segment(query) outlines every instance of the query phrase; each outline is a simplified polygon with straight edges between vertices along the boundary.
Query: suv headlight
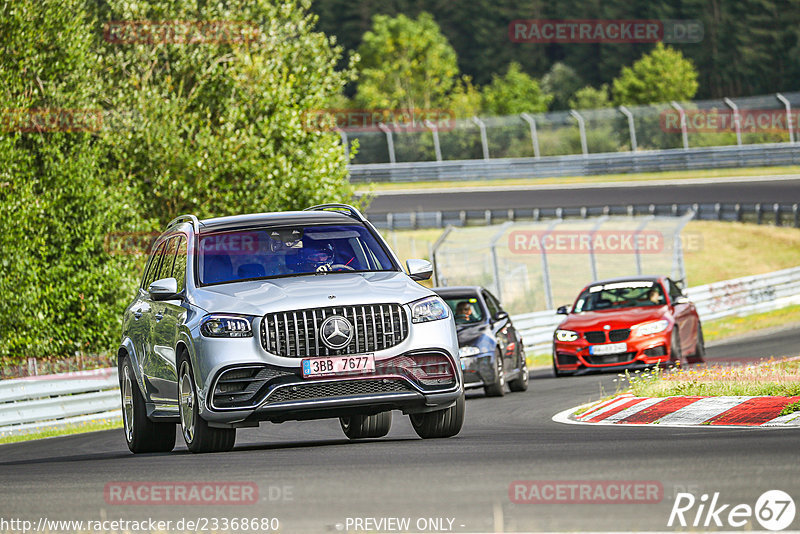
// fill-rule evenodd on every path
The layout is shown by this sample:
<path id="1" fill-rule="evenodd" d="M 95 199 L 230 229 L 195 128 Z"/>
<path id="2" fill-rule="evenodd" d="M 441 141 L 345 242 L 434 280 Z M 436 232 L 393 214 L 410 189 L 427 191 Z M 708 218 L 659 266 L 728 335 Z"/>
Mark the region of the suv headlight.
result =
<path id="1" fill-rule="evenodd" d="M 480 354 L 481 350 L 477 347 L 473 346 L 467 346 L 459 348 L 459 357 L 461 358 L 474 356 Z"/>
<path id="2" fill-rule="evenodd" d="M 574 341 L 578 339 L 579 335 L 578 333 L 574 331 L 561 329 L 556 329 L 555 336 L 557 341 L 565 342 L 569 342 Z"/>
<path id="3" fill-rule="evenodd" d="M 246 316 L 224 315 L 209 315 L 202 320 L 200 328 L 201 334 L 206 337 L 223 338 L 234 338 L 253 337 L 251 322 L 252 318 Z"/>
<path id="4" fill-rule="evenodd" d="M 665 330 L 669 327 L 669 320 L 660 320 L 658 321 L 646 323 L 639 325 L 634 328 L 634 336 L 643 336 L 657 333 L 661 332 Z"/>
<path id="5" fill-rule="evenodd" d="M 420 323 L 449 318 L 449 307 L 438 297 L 432 296 L 414 302 L 410 304 L 411 311 L 412 323 Z"/>

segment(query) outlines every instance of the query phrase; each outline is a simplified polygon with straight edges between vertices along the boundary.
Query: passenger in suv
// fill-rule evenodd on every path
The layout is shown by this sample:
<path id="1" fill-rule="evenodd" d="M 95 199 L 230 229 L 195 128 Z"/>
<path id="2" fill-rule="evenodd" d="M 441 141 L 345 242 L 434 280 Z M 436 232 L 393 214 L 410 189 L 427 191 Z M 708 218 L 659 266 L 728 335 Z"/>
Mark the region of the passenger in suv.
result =
<path id="1" fill-rule="evenodd" d="M 118 353 L 125 436 L 132 453 L 173 450 L 176 437 L 175 424 L 179 422 L 186 445 L 193 452 L 226 451 L 234 446 L 236 428 L 258 426 L 260 422 L 339 418 L 344 434 L 351 439 L 384 437 L 390 430 L 392 409 L 408 414 L 415 432 L 422 438 L 447 438 L 460 432 L 464 416 L 464 395 L 454 320 L 448 306 L 435 294 L 414 281 L 428 279 L 433 272 L 429 261 L 407 260 L 408 276 L 380 234 L 354 207 L 330 203 L 302 211 L 225 217 L 200 221 L 192 215 L 175 218 L 155 243 L 135 297 L 124 313 L 122 339 Z"/>

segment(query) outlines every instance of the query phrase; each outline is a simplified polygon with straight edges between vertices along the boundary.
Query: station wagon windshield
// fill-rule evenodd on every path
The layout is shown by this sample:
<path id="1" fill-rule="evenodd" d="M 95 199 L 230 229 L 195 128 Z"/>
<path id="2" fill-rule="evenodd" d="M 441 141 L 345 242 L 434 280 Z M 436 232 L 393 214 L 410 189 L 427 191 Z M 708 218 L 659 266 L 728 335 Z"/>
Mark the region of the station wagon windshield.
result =
<path id="1" fill-rule="evenodd" d="M 208 234 L 200 237 L 198 253 L 198 270 L 200 281 L 202 285 L 225 283 L 254 279 L 324 273 L 391 271 L 396 269 L 388 254 L 366 227 L 359 225 L 318 225 L 229 231 Z"/>

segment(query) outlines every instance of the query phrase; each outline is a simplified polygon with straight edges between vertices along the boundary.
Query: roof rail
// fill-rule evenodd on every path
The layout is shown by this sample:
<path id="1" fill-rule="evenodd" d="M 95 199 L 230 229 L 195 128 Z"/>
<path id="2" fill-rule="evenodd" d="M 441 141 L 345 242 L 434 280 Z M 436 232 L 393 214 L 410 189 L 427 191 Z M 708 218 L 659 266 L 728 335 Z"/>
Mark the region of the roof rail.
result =
<path id="1" fill-rule="evenodd" d="M 175 225 L 185 222 L 191 222 L 195 233 L 199 233 L 199 226 L 200 224 L 198 219 L 195 215 L 189 214 L 181 215 L 177 217 L 168 223 L 167 228 L 169 228 Z"/>
<path id="2" fill-rule="evenodd" d="M 344 212 L 351 217 L 361 222 L 366 222 L 367 219 L 361 214 L 359 210 L 352 206 L 347 204 L 335 203 L 326 203 L 305 208 L 303 211 L 335 211 Z"/>

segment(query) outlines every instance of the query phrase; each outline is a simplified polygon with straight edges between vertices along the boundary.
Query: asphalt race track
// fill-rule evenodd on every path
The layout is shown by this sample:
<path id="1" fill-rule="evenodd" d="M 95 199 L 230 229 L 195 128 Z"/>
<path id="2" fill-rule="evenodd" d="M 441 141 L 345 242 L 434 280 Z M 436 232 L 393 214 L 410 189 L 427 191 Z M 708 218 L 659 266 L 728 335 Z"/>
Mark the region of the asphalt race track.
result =
<path id="1" fill-rule="evenodd" d="M 800 202 L 800 178 L 795 176 L 790 179 L 735 181 L 722 180 L 687 183 L 679 180 L 666 184 L 662 182 L 639 182 L 632 185 L 609 184 L 559 185 L 520 187 L 479 188 L 460 190 L 425 190 L 402 192 L 376 193 L 367 210 L 368 214 L 395 212 L 466 210 L 512 208 L 564 208 L 588 206 L 625 205 L 715 203 L 781 203 Z"/>
<path id="2" fill-rule="evenodd" d="M 117 519 L 278 518 L 281 532 L 317 532 L 360 531 L 355 519 L 410 518 L 410 531 L 441 532 L 676 530 L 666 526 L 676 493 L 685 490 L 697 495 L 719 493 L 719 502 L 754 506 L 759 495 L 769 489 L 782 489 L 797 499 L 800 494 L 800 468 L 797 461 L 800 429 L 748 429 L 617 427 L 558 424 L 550 419 L 555 413 L 615 391 L 615 373 L 555 379 L 549 370 L 536 370 L 527 393 L 507 393 L 504 398 L 484 398 L 481 392 L 470 393 L 464 430 L 454 439 L 424 441 L 417 438 L 406 418 L 395 413 L 394 427 L 386 439 L 348 444 L 335 421 L 287 423 L 239 431 L 236 449 L 228 454 L 191 455 L 182 444 L 173 453 L 134 456 L 127 451 L 121 429 L 0 446 L 0 518 L 96 520 Z M 246 505 L 109 505 L 103 496 L 106 483 L 126 481 L 225 481 L 254 482 L 259 488 L 259 503 Z M 515 480 L 574 480 L 654 481 L 664 488 L 657 502 L 649 504 L 518 504 L 510 502 L 509 485 Z M 766 337 L 708 347 L 708 359 L 747 361 L 762 357 L 798 354 L 800 328 L 769 333 Z M 800 527 L 798 516 L 790 528 Z M 440 517 L 441 525 L 427 521 Z"/>

